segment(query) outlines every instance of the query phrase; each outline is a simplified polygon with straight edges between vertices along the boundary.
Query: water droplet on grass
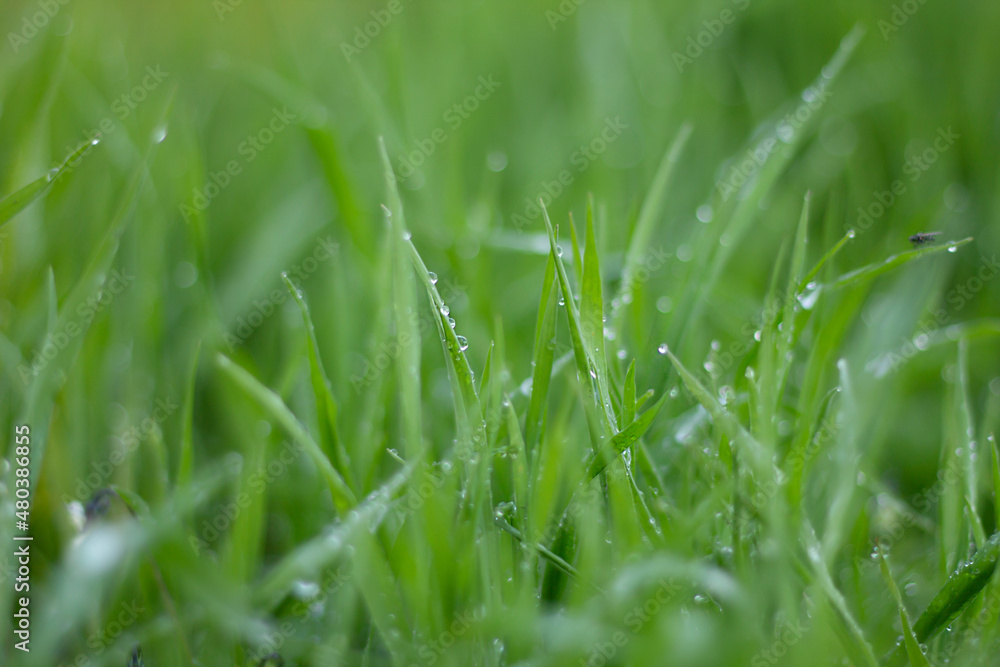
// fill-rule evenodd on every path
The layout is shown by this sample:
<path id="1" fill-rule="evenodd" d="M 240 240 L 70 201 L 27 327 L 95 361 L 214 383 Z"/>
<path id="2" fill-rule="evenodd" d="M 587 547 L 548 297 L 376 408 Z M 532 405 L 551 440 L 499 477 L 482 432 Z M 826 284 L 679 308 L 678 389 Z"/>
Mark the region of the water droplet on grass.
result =
<path id="1" fill-rule="evenodd" d="M 659 354 L 663 355 L 667 353 L 669 348 L 668 347 L 666 343 L 662 343 L 658 346 L 657 350 Z"/>

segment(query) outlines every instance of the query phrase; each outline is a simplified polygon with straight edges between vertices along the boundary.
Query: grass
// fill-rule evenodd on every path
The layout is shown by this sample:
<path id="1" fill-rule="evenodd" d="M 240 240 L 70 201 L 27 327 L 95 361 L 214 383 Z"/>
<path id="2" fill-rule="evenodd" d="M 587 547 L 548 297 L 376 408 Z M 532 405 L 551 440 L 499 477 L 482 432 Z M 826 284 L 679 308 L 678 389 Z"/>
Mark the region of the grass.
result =
<path id="1" fill-rule="evenodd" d="M 0 608 L 11 619 L 30 594 L 30 654 L 9 624 L 0 637 L 4 665 L 540 665 L 741 664 L 988 665 L 1000 646 L 1000 482 L 998 350 L 996 192 L 997 9 L 927 4 L 888 33 L 891 10 L 856 1 L 835 7 L 748 4 L 683 68 L 673 57 L 728 6 L 586 2 L 556 21 L 528 0 L 507 6 L 404 4 L 399 9 L 181 3 L 159 10 L 110 1 L 60 7 L 30 39 L 7 41 L 0 78 L 0 413 L 5 437 L 0 515 Z M 14 535 L 30 534 L 30 590 L 19 590 Z M 14 36 L 42 5 L 6 4 L 0 17 Z M 347 59 L 343 50 L 372 19 L 379 28 Z M 939 229 L 942 241 L 909 250 L 910 234 Z M 934 144 L 939 129 L 955 130 L 954 144 Z M 30 514 L 15 494 L 27 479 Z M 29 426 L 28 451 L 14 438 Z"/>

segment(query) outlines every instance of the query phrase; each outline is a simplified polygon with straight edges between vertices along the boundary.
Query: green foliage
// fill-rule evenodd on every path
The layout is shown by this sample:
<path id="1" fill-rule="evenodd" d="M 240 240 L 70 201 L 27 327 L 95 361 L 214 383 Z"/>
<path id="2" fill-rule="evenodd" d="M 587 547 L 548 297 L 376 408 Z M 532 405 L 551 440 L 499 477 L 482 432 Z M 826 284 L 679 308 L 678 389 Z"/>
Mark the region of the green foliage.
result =
<path id="1" fill-rule="evenodd" d="M 0 636 L 0 663 L 15 665 L 573 665 L 692 664 L 985 664 L 999 653 L 1000 452 L 993 436 L 1000 416 L 1000 304 L 996 123 L 999 9 L 978 3 L 924 4 L 909 14 L 873 3 L 724 3 L 718 6 L 653 2 L 393 4 L 184 3 L 142 12 L 124 1 L 5 4 L 0 109 L 0 416 L 5 434 L 0 498 L 0 544 L 16 546 L 19 479 L 30 496 L 32 652 L 17 651 L 13 633 Z M 9 549 L 0 554 L 0 609 L 9 619 L 20 606 Z M 909 250 L 910 235 L 935 229 L 941 241 Z M 18 426 L 29 426 L 29 454 L 17 449 Z"/>

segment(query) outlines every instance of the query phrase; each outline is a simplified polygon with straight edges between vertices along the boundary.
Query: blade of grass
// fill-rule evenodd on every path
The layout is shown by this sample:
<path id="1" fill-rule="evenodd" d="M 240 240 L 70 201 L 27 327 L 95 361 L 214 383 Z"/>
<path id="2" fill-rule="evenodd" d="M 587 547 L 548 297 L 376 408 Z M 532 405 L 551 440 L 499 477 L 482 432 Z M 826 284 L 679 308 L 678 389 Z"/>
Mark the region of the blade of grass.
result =
<path id="1" fill-rule="evenodd" d="M 644 201 L 627 249 L 622 272 L 622 278 L 613 304 L 625 304 L 632 296 L 636 272 L 643 257 L 647 252 L 656 225 L 662 215 L 668 189 L 671 184 L 675 170 L 685 146 L 692 132 L 692 125 L 682 125 L 673 141 L 664 154 Z M 613 312 L 612 319 L 618 329 L 619 323 Z"/>
<path id="2" fill-rule="evenodd" d="M 176 480 L 177 487 L 185 487 L 190 483 L 194 456 L 193 423 L 194 398 L 197 373 L 201 347 L 200 339 L 196 344 L 187 378 L 182 415 L 182 428 Z"/>
<path id="3" fill-rule="evenodd" d="M 415 282 L 409 260 L 408 237 L 402 203 L 384 139 L 379 137 L 379 149 L 383 168 L 388 204 L 385 208 L 390 237 L 392 302 L 397 340 L 400 350 L 395 365 L 401 408 L 404 438 L 404 450 L 411 461 L 415 461 L 423 450 L 420 374 L 420 333 L 414 316 L 418 311 Z"/>
<path id="4" fill-rule="evenodd" d="M 911 667 L 930 667 L 930 663 L 924 654 L 915 636 L 906 611 L 901 594 L 891 574 L 888 559 L 888 555 L 880 546 L 879 551 L 879 564 L 882 575 L 898 607 L 903 634 L 904 645 Z"/>
<path id="5" fill-rule="evenodd" d="M 541 425 L 544 415 L 548 397 L 548 390 L 552 375 L 556 330 L 556 313 L 559 289 L 556 285 L 554 257 L 549 252 L 543 283 L 536 324 L 532 366 L 531 390 L 528 408 L 525 419 L 525 443 L 529 456 L 533 456 L 541 435 Z"/>
<path id="6" fill-rule="evenodd" d="M 356 493 L 361 492 L 353 478 L 349 456 L 338 433 L 338 410 L 337 403 L 320 357 L 313 323 L 308 307 L 300 290 L 291 282 L 286 273 L 282 273 L 281 277 L 292 298 L 298 306 L 301 312 L 306 333 L 311 385 L 315 397 L 321 448 L 327 455 L 348 486 Z"/>
<path id="7" fill-rule="evenodd" d="M 563 264 L 550 220 L 544 202 L 540 202 L 543 216 L 549 237 L 551 254 L 553 258 L 567 316 L 579 383 L 583 391 L 585 412 L 590 430 L 593 449 L 597 451 L 601 445 L 601 441 L 613 434 L 613 426 L 606 416 L 605 409 L 611 409 L 607 406 L 600 405 L 601 392 L 596 385 L 599 380 L 594 363 L 583 341 L 582 328 L 573 293 Z"/>
<path id="8" fill-rule="evenodd" d="M 222 353 L 216 355 L 216 365 L 226 376 L 264 408 L 306 452 L 321 473 L 330 489 L 334 503 L 340 513 L 344 514 L 357 504 L 357 500 L 343 478 L 305 428 L 277 394 L 262 384 L 253 376 Z"/>
<path id="9" fill-rule="evenodd" d="M 592 479 L 605 469 L 617 456 L 636 443 L 648 429 L 659 412 L 667 397 L 665 394 L 653 405 L 624 429 L 612 437 L 610 442 L 595 456 L 588 468 L 587 479 Z"/>
<path id="10" fill-rule="evenodd" d="M 841 622 L 848 652 L 863 660 L 870 667 L 876 667 L 878 662 L 859 624 L 851 613 L 843 596 L 834 583 L 823 557 L 820 544 L 810 523 L 806 520 L 802 532 L 805 551 L 813 573 L 819 586 L 832 606 Z"/>
<path id="11" fill-rule="evenodd" d="M 971 604 L 992 579 L 1000 556 L 1000 532 L 993 535 L 971 560 L 962 564 L 948 579 L 913 625 L 914 634 L 919 643 L 927 643 L 952 622 Z M 890 667 L 902 665 L 905 653 L 898 645 L 885 659 L 885 663 Z"/>
<path id="12" fill-rule="evenodd" d="M 47 194 L 59 179 L 73 171 L 90 150 L 99 143 L 100 137 L 98 136 L 82 144 L 65 158 L 63 162 L 44 175 L 0 201 L 0 229 L 9 222 L 19 213 L 35 201 Z"/>
<path id="13" fill-rule="evenodd" d="M 951 241 L 943 245 L 913 250 L 893 255 L 881 262 L 868 265 L 842 275 L 835 279 L 829 284 L 830 288 L 836 290 L 863 284 L 885 273 L 919 258 L 944 252 L 955 252 L 955 249 L 971 242 L 973 238 L 969 237 L 958 241 Z"/>

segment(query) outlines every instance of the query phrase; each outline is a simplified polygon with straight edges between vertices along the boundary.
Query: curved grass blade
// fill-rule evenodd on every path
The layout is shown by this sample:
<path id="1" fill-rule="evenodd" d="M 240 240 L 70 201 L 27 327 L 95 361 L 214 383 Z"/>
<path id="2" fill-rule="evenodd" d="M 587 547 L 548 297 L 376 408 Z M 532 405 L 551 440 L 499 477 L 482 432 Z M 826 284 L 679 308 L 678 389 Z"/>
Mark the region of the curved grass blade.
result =
<path id="1" fill-rule="evenodd" d="M 932 600 L 913 626 L 914 633 L 919 643 L 926 643 L 946 627 L 966 609 L 989 583 L 995 572 L 1000 554 L 1000 532 L 993 535 L 971 560 L 966 562 L 955 571 Z M 897 646 L 886 659 L 886 664 L 892 667 L 902 665 L 904 654 L 902 647 Z"/>
<path id="2" fill-rule="evenodd" d="M 757 442 L 736 417 L 722 406 L 718 401 L 668 348 L 665 353 L 677 371 L 685 385 L 695 398 L 709 413 L 713 421 L 727 437 L 741 447 L 744 455 L 749 461 L 755 474 L 766 475 L 765 479 L 773 478 L 773 471 L 768 473 L 770 467 L 761 444 Z"/>
<path id="3" fill-rule="evenodd" d="M 799 283 L 798 292 L 801 293 L 805 291 L 807 287 L 819 273 L 824 266 L 845 246 L 847 242 L 855 238 L 856 234 L 854 230 L 849 230 L 831 249 L 827 251 L 817 263 L 802 279 Z"/>
<path id="4" fill-rule="evenodd" d="M 582 327 L 574 296 L 556 243 L 555 234 L 544 203 L 540 203 L 550 242 L 550 253 L 554 260 L 559 284 L 566 310 L 574 356 L 576 362 L 578 379 L 584 392 L 584 406 L 593 445 L 595 452 L 600 449 L 601 440 L 613 434 L 613 421 L 607 416 L 611 404 L 601 405 L 601 393 L 598 384 L 600 380 L 588 350 L 583 341 Z"/>
<path id="5" fill-rule="evenodd" d="M 193 464 L 193 410 L 196 379 L 201 347 L 200 339 L 196 344 L 189 372 L 182 413 L 182 430 L 180 451 L 176 481 L 176 486 L 185 487 L 190 483 Z"/>
<path id="6" fill-rule="evenodd" d="M 691 289 L 686 294 L 685 302 L 678 312 L 680 317 L 671 328 L 682 327 L 685 337 L 693 329 L 688 323 L 700 321 L 703 308 L 730 258 L 759 214 L 759 205 L 772 190 L 816 123 L 829 90 L 860 41 L 865 29 L 859 24 L 843 38 L 837 51 L 810 86 L 797 98 L 799 105 L 803 99 L 810 99 L 813 112 L 805 125 L 794 130 L 791 137 L 783 136 L 789 128 L 781 125 L 785 109 L 769 122 L 764 136 L 753 143 L 751 148 L 765 153 L 766 157 L 755 176 L 741 186 L 737 195 L 735 186 L 720 183 L 720 191 L 725 185 L 735 191 L 723 193 L 723 205 L 718 218 L 726 220 L 725 230 L 713 234 L 715 225 L 702 235 L 696 255 L 709 258 L 704 267 L 697 267 Z M 729 240 L 724 246 L 718 242 L 724 236 Z M 679 340 L 672 332 L 667 340 Z"/>
<path id="7" fill-rule="evenodd" d="M 829 284 L 830 289 L 840 289 L 856 286 L 869 281 L 891 270 L 922 257 L 943 252 L 954 252 L 958 248 L 971 242 L 974 238 L 968 237 L 958 241 L 952 241 L 942 245 L 912 250 L 893 255 L 881 262 L 868 265 L 842 275 Z"/>
<path id="8" fill-rule="evenodd" d="M 527 452 L 532 455 L 541 435 L 541 427 L 548 396 L 548 390 L 552 375 L 555 345 L 557 304 L 559 290 L 556 285 L 555 270 L 555 261 L 550 251 L 548 256 L 536 324 L 533 357 L 531 388 L 528 409 L 525 420 L 525 442 Z"/>
<path id="9" fill-rule="evenodd" d="M 879 546 L 879 566 L 883 577 L 898 607 L 903 634 L 904 644 L 911 667 L 930 667 L 930 663 L 922 651 L 913 631 L 899 590 L 891 574 L 889 566 L 888 555 Z"/>
<path id="10" fill-rule="evenodd" d="M 83 274 L 66 299 L 59 313 L 58 330 L 66 330 L 67 324 L 77 318 L 78 309 L 104 285 L 126 229 L 133 218 L 138 201 L 160 142 L 155 135 L 149 143 L 144 159 L 136 164 L 114 216 L 98 247 L 91 254 Z M 31 490 L 35 489 L 42 466 L 51 414 L 60 378 L 71 369 L 93 320 L 78 325 L 81 331 L 60 354 L 35 375 L 28 388 L 23 411 L 19 423 L 33 424 L 33 455 L 31 459 Z M 176 88 L 168 96 L 155 127 L 162 127 L 169 116 Z"/>
<path id="11" fill-rule="evenodd" d="M 66 157 L 64 161 L 46 174 L 0 201 L 0 227 L 2 227 L 33 202 L 47 194 L 59 179 L 73 170 L 88 152 L 99 143 L 101 137 L 97 136 L 81 145 Z"/>
<path id="12" fill-rule="evenodd" d="M 315 397 L 320 435 L 320 444 L 325 452 L 331 457 L 338 471 L 343 477 L 350 488 L 357 492 L 358 488 L 354 482 L 349 457 L 337 430 L 338 414 L 338 407 L 328 378 L 322 364 L 320 356 L 313 323 L 308 307 L 302 294 L 289 279 L 286 273 L 282 273 L 281 277 L 292 297 L 300 309 L 306 331 L 311 383 Z"/>
<path id="13" fill-rule="evenodd" d="M 625 424 L 631 424 L 635 419 L 637 407 L 636 402 L 635 361 L 633 358 L 627 370 L 624 382 L 621 411 L 620 423 Z"/>
<path id="14" fill-rule="evenodd" d="M 636 273 L 651 241 L 655 226 L 662 214 L 667 192 L 680 157 L 693 129 L 691 125 L 683 124 L 672 143 L 664 154 L 642 206 L 628 246 L 622 271 L 622 279 L 614 303 L 621 304 L 627 302 L 627 296 L 632 296 Z"/>
<path id="15" fill-rule="evenodd" d="M 391 502 L 399 493 L 417 465 L 411 462 L 356 508 L 356 513 L 352 513 L 342 522 L 323 535 L 314 538 L 299 546 L 279 560 L 263 578 L 253 593 L 254 601 L 265 609 L 272 609 L 277 605 L 298 580 L 310 579 L 342 554 L 348 553 L 355 532 L 360 530 L 371 531 L 380 526 L 390 509 Z"/>
<path id="16" fill-rule="evenodd" d="M 605 417 L 613 430 L 618 430 L 609 394 L 607 361 L 605 351 L 604 317 L 603 306 L 602 285 L 593 218 L 593 200 L 589 197 L 586 218 L 586 240 L 579 316 L 581 331 L 581 339 L 592 362 L 591 374 L 596 371 L 596 384 L 601 403 L 604 407 Z"/>
<path id="17" fill-rule="evenodd" d="M 615 456 L 620 455 L 623 451 L 636 443 L 646 432 L 667 398 L 665 393 L 658 401 L 624 429 L 612 437 L 610 442 L 595 456 L 588 468 L 587 479 L 592 479 L 605 469 L 613 460 Z"/>
<path id="18" fill-rule="evenodd" d="M 340 513 L 344 514 L 358 503 L 354 494 L 319 446 L 305 428 L 278 395 L 258 381 L 254 376 L 223 354 L 219 352 L 216 357 L 216 364 L 224 374 L 256 401 L 302 446 L 318 468 L 330 489 L 334 503 Z"/>
<path id="19" fill-rule="evenodd" d="M 405 451 L 412 461 L 423 449 L 420 376 L 420 333 L 414 316 L 418 311 L 415 281 L 407 256 L 407 232 L 402 203 L 384 139 L 379 136 L 379 147 L 389 206 L 385 207 L 390 237 L 388 248 L 391 254 L 391 282 L 396 336 L 400 351 L 395 366 L 400 395 Z"/>
<path id="20" fill-rule="evenodd" d="M 864 661 L 869 667 L 876 667 L 878 662 L 860 626 L 849 610 L 846 601 L 834 582 L 821 552 L 820 544 L 810 523 L 806 520 L 802 532 L 806 555 L 816 582 L 835 611 L 842 624 L 841 638 L 848 652 Z"/>

